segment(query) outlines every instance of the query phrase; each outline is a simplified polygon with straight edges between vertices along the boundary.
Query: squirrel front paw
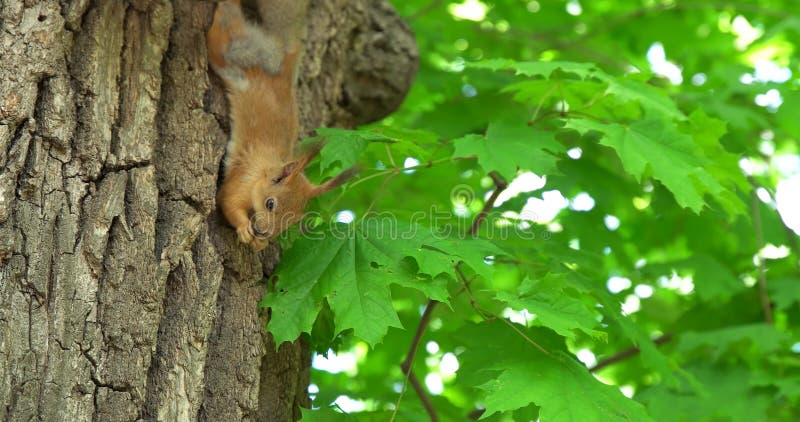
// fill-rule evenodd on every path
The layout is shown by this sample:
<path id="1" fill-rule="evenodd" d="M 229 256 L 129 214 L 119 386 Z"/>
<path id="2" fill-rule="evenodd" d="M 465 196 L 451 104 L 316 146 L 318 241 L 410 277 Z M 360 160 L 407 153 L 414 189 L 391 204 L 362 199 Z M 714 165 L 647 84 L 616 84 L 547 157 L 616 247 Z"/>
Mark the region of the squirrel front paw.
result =
<path id="1" fill-rule="evenodd" d="M 264 238 L 254 238 L 251 244 L 252 249 L 257 252 L 262 250 L 265 249 L 269 242 L 269 240 Z"/>
<path id="2" fill-rule="evenodd" d="M 249 244 L 254 251 L 260 251 L 266 248 L 270 240 L 263 238 L 255 237 L 252 231 L 251 225 L 248 223 L 237 228 L 237 234 L 240 241 L 245 244 Z"/>
<path id="3" fill-rule="evenodd" d="M 254 238 L 250 226 L 249 222 L 246 224 L 242 225 L 237 228 L 237 233 L 239 240 L 243 243 L 248 244 L 252 242 Z"/>

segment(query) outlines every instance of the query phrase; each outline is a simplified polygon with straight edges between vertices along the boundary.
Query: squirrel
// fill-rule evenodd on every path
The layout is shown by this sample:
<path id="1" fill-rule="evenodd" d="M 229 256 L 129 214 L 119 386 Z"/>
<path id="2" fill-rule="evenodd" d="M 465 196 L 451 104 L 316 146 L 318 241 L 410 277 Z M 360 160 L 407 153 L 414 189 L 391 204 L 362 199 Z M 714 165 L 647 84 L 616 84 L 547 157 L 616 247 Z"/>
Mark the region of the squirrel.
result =
<path id="1" fill-rule="evenodd" d="M 224 178 L 218 197 L 224 217 L 236 230 L 239 240 L 257 250 L 263 249 L 269 241 L 300 220 L 308 200 L 331 190 L 346 182 L 357 171 L 352 167 L 319 186 L 312 185 L 302 172 L 322 147 L 318 142 L 298 157 L 295 152 L 299 124 L 296 96 L 298 66 L 304 36 L 308 0 L 258 0 L 258 7 L 263 23 L 263 28 L 246 20 L 239 0 L 226 0 L 217 6 L 212 25 L 207 34 L 208 62 L 224 82 L 230 106 L 231 132 L 226 152 Z"/>

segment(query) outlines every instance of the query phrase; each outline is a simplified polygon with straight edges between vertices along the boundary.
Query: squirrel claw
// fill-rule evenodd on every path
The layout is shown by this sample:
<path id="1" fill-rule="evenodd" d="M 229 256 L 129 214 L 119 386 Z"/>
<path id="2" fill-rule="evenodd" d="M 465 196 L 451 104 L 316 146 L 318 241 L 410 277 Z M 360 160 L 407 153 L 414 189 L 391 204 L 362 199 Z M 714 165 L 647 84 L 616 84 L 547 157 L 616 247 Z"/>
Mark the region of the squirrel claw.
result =
<path id="1" fill-rule="evenodd" d="M 253 242 L 254 237 L 251 231 L 250 225 L 249 223 L 244 225 L 239 226 L 236 231 L 240 241 L 246 244 Z"/>
<path id="2" fill-rule="evenodd" d="M 252 249 L 257 252 L 262 250 L 265 249 L 269 242 L 269 240 L 267 239 L 254 238 L 251 244 Z"/>
<path id="3" fill-rule="evenodd" d="M 269 243 L 268 239 L 264 239 L 260 238 L 254 236 L 251 224 L 247 224 L 241 226 L 237 228 L 237 234 L 240 241 L 245 244 L 249 244 L 254 251 L 260 251 L 264 249 Z"/>

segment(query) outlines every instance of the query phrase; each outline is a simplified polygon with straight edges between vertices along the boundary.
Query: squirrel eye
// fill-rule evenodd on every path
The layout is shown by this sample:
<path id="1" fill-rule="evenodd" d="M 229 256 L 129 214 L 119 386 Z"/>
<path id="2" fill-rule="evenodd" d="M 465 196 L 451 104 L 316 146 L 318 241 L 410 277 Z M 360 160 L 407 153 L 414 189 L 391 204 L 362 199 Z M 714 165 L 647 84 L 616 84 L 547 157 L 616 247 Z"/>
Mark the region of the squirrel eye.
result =
<path id="1" fill-rule="evenodd" d="M 268 211 L 272 211 L 274 209 L 275 205 L 275 200 L 272 198 L 270 198 L 265 201 L 265 207 L 266 207 Z"/>

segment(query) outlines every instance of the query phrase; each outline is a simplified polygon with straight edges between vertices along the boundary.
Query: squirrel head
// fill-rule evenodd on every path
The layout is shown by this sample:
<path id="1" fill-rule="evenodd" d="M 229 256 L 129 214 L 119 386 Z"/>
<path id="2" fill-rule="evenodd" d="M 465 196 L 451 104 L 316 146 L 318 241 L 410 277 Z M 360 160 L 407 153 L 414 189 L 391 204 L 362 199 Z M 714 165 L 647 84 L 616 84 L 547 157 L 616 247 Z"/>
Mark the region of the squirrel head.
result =
<path id="1" fill-rule="evenodd" d="M 252 193 L 252 205 L 255 212 L 251 218 L 251 227 L 253 235 L 258 238 L 267 239 L 273 239 L 288 228 L 301 220 L 308 200 L 323 194 L 343 184 L 358 172 L 355 167 L 344 171 L 335 177 L 320 185 L 312 185 L 302 172 L 322 147 L 322 143 L 313 146 L 311 151 L 301 158 L 284 164 L 276 173 L 260 180 L 254 186 Z"/>

